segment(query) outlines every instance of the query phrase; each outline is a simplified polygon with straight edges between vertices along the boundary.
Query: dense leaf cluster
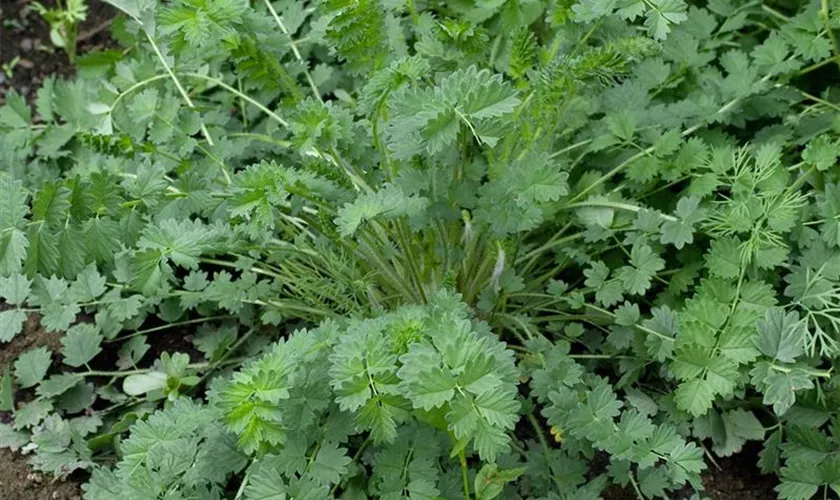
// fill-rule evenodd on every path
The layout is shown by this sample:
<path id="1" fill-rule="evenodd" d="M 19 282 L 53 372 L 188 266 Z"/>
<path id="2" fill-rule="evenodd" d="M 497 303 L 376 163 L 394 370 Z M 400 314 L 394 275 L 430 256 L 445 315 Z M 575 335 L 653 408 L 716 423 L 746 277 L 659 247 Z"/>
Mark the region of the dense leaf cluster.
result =
<path id="1" fill-rule="evenodd" d="M 0 373 L 0 410 L 13 412 L 11 424 L 0 423 L 0 445 L 27 453 L 34 468 L 59 475 L 86 471 L 85 500 L 127 499 L 594 498 L 623 487 L 642 498 L 701 497 L 706 461 L 740 452 L 748 440 L 762 442 L 758 467 L 781 478 L 776 490 L 784 500 L 803 500 L 840 492 L 840 389 L 834 368 L 840 357 L 840 77 L 840 6 L 825 1 L 541 0 L 450 1 L 334 0 L 108 0 L 122 12 L 112 31 L 123 49 L 80 55 L 75 80 L 48 79 L 31 104 L 11 91 L 0 110 L 0 345 L 18 341 L 35 316 L 47 331 L 61 332 L 59 347 L 33 346 Z"/>

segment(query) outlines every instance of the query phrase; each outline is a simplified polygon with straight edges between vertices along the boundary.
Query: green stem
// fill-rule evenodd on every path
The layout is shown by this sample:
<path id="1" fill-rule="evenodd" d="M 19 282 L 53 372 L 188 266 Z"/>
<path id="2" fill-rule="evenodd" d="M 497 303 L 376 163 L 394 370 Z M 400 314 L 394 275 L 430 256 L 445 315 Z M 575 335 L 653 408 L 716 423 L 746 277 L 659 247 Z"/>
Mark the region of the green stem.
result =
<path id="1" fill-rule="evenodd" d="M 104 343 L 108 343 L 121 342 L 137 336 L 178 327 L 220 320 L 235 318 L 235 316 L 229 315 L 221 315 L 217 316 L 205 317 L 162 325 L 145 329 L 137 330 L 127 335 L 110 339 L 104 341 Z"/>
<path id="2" fill-rule="evenodd" d="M 797 370 L 801 370 L 806 372 L 809 376 L 821 378 L 827 378 L 831 377 L 832 373 L 832 369 L 826 370 L 816 370 L 810 369 L 804 370 L 801 368 L 796 368 Z M 793 368 L 778 365 L 771 363 L 770 368 L 775 371 L 787 374 L 791 372 Z"/>
<path id="3" fill-rule="evenodd" d="M 550 447 L 549 446 L 544 433 L 539 423 L 533 413 L 527 413 L 527 419 L 537 435 L 540 446 L 547 461 L 550 463 L 551 461 Z"/>
<path id="4" fill-rule="evenodd" d="M 565 236 L 566 237 L 553 238 L 544 244 L 537 248 L 520 257 L 519 261 L 530 260 L 534 259 L 544 252 L 564 244 L 584 237 L 584 233 L 576 233 L 576 234 Z M 562 235 L 562 232 L 558 233 Z"/>
<path id="5" fill-rule="evenodd" d="M 401 220 L 396 223 L 397 230 L 397 234 L 401 241 L 408 266 L 423 303 L 428 302 L 425 290 L 424 283 L 422 279 L 420 270 L 415 259 L 410 243 L 409 235 L 405 227 L 404 221 Z"/>
<path id="6" fill-rule="evenodd" d="M 828 0 L 821 0 L 821 15 L 824 27 L 830 39 L 834 58 L 840 69 L 840 47 L 831 27 L 831 22 L 829 5 Z"/>
<path id="7" fill-rule="evenodd" d="M 245 492 L 246 487 L 250 478 L 251 469 L 248 467 L 240 485 L 233 500 L 240 500 L 243 496 Z"/>
<path id="8" fill-rule="evenodd" d="M 632 470 L 631 470 L 629 475 L 629 479 L 632 486 L 639 500 L 646 500 L 644 495 L 642 493 L 634 477 Z"/>
<path id="9" fill-rule="evenodd" d="M 203 80 L 214 84 L 237 96 L 253 105 L 265 113 L 283 127 L 288 128 L 288 122 L 262 104 L 219 79 L 198 73 L 189 72 L 185 72 L 180 75 Z"/>
<path id="10" fill-rule="evenodd" d="M 314 96 L 319 102 L 323 103 L 320 91 L 314 81 L 308 69 L 308 65 L 300 53 L 296 42 L 278 14 L 274 8 L 270 0 L 264 0 L 264 2 L 275 21 L 283 33 L 289 37 L 290 42 L 290 46 L 295 57 L 301 64 L 305 76 Z"/>
<path id="11" fill-rule="evenodd" d="M 239 339 L 217 360 L 211 363 L 205 373 L 203 374 L 198 383 L 192 387 L 197 387 L 208 378 L 213 371 L 229 362 L 230 356 L 246 342 L 256 330 L 256 329 L 252 327 Z"/>
<path id="12" fill-rule="evenodd" d="M 190 109 L 195 109 L 195 105 L 183 87 L 172 69 L 168 64 L 165 59 L 150 33 L 144 29 L 143 30 L 155 53 L 168 74 L 173 81 L 177 89 Z M 205 125 L 201 120 L 200 128 L 210 147 L 215 145 Z"/>
<path id="13" fill-rule="evenodd" d="M 471 500 L 469 481 L 468 470 L 466 458 L 464 449 L 463 448 L 458 452 L 459 460 L 462 474 L 462 478 L 464 493 L 465 500 Z"/>
<path id="14" fill-rule="evenodd" d="M 270 136 L 264 134 L 254 133 L 240 132 L 228 134 L 229 137 L 240 137 L 253 139 L 264 142 L 276 145 L 285 148 L 290 148 L 292 144 L 288 141 L 275 139 Z"/>
<path id="15" fill-rule="evenodd" d="M 169 75 L 165 74 L 161 74 L 145 79 L 134 84 L 124 91 L 119 94 L 110 107 L 109 113 L 112 113 L 117 104 L 126 96 L 140 88 L 156 81 L 164 79 L 169 78 Z"/>

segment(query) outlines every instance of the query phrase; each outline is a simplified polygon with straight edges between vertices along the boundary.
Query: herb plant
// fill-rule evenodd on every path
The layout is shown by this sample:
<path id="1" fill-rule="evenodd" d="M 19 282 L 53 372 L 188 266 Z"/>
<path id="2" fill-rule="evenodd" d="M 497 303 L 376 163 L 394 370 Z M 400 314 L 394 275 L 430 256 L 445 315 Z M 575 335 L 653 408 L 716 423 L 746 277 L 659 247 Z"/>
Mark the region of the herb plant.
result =
<path id="1" fill-rule="evenodd" d="M 87 16 L 87 6 L 84 0 L 56 0 L 56 7 L 47 7 L 38 1 L 32 2 L 33 9 L 50 25 L 50 40 L 54 46 L 62 49 L 66 52 L 70 63 L 75 62 L 78 28 Z"/>
<path id="2" fill-rule="evenodd" d="M 0 342 L 16 341 L 31 314 L 49 331 L 63 332 L 58 350 L 36 347 L 23 353 L 0 377 L 0 410 L 14 411 L 13 424 L 0 424 L 0 444 L 29 453 L 33 467 L 56 475 L 87 471 L 85 499 L 598 498 L 612 488 L 629 487 L 640 499 L 703 495 L 701 477 L 708 461 L 738 453 L 748 441 L 762 442 L 758 467 L 779 477 L 779 499 L 803 500 L 840 490 L 836 363 L 840 352 L 840 147 L 837 93 L 839 7 L 830 3 L 654 0 L 639 2 L 509 0 L 488 2 L 109 0 L 124 13 L 113 34 L 126 47 L 120 58 L 87 56 L 76 80 L 46 80 L 33 105 L 9 92 L 0 121 Z"/>

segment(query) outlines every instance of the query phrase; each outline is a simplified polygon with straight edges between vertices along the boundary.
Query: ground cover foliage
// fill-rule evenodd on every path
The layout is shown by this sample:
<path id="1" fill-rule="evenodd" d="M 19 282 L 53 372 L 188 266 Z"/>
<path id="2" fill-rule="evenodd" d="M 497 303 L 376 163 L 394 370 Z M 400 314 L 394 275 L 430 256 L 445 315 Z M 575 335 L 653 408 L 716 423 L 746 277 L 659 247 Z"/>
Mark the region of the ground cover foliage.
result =
<path id="1" fill-rule="evenodd" d="M 628 487 L 640 498 L 703 495 L 700 475 L 714 458 L 733 455 L 749 441 L 763 442 L 758 467 L 779 477 L 778 497 L 793 500 L 840 492 L 840 393 L 834 368 L 840 354 L 840 117 L 837 99 L 840 3 L 823 1 L 539 0 L 431 1 L 110 0 L 123 14 L 113 28 L 121 48 L 79 56 L 76 80 L 47 80 L 33 104 L 10 92 L 0 113 L 0 344 L 13 340 L 33 312 L 47 330 L 64 332 L 59 353 L 40 346 L 22 354 L 0 378 L 0 410 L 14 411 L 12 423 L 0 423 L 0 445 L 29 452 L 34 469 L 61 475 L 86 470 L 85 499 L 597 498 L 612 485 Z M 188 335 L 179 352 L 157 349 L 160 337 Z"/>

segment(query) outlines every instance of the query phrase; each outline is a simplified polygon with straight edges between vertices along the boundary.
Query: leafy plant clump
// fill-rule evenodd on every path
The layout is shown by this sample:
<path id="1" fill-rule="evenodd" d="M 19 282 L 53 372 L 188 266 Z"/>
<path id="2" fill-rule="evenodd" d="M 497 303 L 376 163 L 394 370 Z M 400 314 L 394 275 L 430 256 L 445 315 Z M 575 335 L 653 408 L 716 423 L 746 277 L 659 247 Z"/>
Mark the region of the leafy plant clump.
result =
<path id="1" fill-rule="evenodd" d="M 110 0 L 121 12 L 112 33 L 123 48 L 80 55 L 75 80 L 48 79 L 32 104 L 10 91 L 0 114 L 0 343 L 18 342 L 30 316 L 60 336 L 60 347 L 34 346 L 0 373 L 0 410 L 13 413 L 12 423 L 0 423 L 0 445 L 23 451 L 35 469 L 60 476 L 85 471 L 84 499 L 598 498 L 622 487 L 642 498 L 702 497 L 705 463 L 740 452 L 748 441 L 760 442 L 759 469 L 779 476 L 778 498 L 804 500 L 840 492 L 840 389 L 834 367 L 840 357 L 840 112 L 838 105 L 840 7 L 831 2 L 512 0 L 485 2 L 378 1 Z"/>

